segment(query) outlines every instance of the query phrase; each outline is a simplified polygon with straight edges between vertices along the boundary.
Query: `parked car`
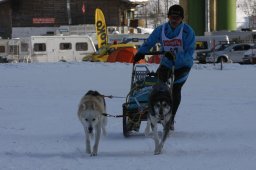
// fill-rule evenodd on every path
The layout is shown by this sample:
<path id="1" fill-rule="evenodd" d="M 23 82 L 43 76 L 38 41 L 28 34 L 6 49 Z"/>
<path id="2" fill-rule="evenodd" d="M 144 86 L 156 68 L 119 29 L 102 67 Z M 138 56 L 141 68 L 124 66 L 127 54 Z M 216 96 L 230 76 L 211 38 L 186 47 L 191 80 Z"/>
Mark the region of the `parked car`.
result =
<path id="1" fill-rule="evenodd" d="M 196 44 L 195 49 L 194 60 L 196 60 L 200 63 L 205 63 L 205 61 L 200 61 L 202 56 L 200 55 L 204 54 L 203 55 L 207 53 L 212 51 L 215 46 L 219 44 L 228 44 L 230 43 L 229 38 L 227 35 L 209 35 L 205 36 L 196 36 Z"/>
<path id="2" fill-rule="evenodd" d="M 197 52 L 197 59 L 199 63 L 205 64 L 206 62 L 206 57 L 210 57 L 212 53 L 217 51 L 221 51 L 228 47 L 230 44 L 224 43 L 225 44 L 221 44 L 215 45 L 217 46 L 213 49 L 206 51 L 201 52 Z"/>
<path id="3" fill-rule="evenodd" d="M 224 50 L 220 51 L 212 52 L 210 56 L 208 57 L 206 57 L 206 62 L 217 62 L 217 63 L 222 61 L 225 62 L 242 63 L 243 63 L 244 52 L 250 50 L 252 47 L 253 49 L 254 44 L 246 43 L 243 43 L 239 44 L 232 44 L 226 47 Z"/>
<path id="4" fill-rule="evenodd" d="M 245 64 L 256 64 L 256 43 L 253 48 L 249 50 L 244 53 L 243 62 Z"/>

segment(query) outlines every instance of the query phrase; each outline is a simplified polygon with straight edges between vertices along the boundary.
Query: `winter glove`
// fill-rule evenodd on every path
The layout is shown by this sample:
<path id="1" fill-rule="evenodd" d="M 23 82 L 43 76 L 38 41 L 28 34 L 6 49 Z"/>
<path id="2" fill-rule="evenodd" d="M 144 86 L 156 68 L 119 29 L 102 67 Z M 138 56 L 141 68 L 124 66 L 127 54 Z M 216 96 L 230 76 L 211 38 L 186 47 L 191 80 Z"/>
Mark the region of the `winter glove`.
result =
<path id="1" fill-rule="evenodd" d="M 143 54 L 138 52 L 138 53 L 135 54 L 134 59 L 134 63 L 138 62 L 139 60 L 144 59 L 145 55 Z"/>
<path id="2" fill-rule="evenodd" d="M 176 56 L 171 52 L 165 52 L 164 56 L 168 58 L 169 60 L 174 61 L 176 60 Z"/>

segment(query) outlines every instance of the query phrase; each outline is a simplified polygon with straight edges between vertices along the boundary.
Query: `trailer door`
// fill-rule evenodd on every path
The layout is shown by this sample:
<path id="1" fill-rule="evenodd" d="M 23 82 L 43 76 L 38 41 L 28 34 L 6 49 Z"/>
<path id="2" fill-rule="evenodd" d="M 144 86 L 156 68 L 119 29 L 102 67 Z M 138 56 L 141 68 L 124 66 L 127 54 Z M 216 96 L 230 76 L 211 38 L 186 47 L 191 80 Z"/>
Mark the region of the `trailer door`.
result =
<path id="1" fill-rule="evenodd" d="M 58 58 L 57 52 L 58 46 L 56 44 L 55 40 L 53 38 L 49 38 L 48 40 L 47 38 L 46 44 L 47 48 L 46 46 L 47 50 L 47 56 L 48 62 L 56 62 L 60 61 L 59 56 Z"/>

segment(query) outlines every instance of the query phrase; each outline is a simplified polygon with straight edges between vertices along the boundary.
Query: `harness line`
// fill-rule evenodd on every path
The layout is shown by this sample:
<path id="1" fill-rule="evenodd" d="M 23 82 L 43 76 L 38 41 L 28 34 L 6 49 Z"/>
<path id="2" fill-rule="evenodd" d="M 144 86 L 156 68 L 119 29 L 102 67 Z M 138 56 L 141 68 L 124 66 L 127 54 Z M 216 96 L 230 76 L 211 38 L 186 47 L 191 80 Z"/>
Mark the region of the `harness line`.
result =
<path id="1" fill-rule="evenodd" d="M 106 113 L 102 113 L 103 116 L 110 117 L 119 118 L 124 116 L 122 115 L 113 115 Z"/>
<path id="2" fill-rule="evenodd" d="M 107 95 L 101 95 L 104 97 L 111 98 L 109 99 L 116 98 L 127 98 L 125 97 L 119 96 Z"/>

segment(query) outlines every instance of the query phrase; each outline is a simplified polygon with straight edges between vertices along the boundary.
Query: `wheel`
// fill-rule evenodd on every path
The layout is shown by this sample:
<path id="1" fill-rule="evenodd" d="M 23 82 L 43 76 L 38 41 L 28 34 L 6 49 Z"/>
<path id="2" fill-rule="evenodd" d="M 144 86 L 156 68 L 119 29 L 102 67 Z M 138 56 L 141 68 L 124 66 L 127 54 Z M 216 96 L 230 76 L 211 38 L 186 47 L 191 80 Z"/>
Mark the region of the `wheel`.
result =
<path id="1" fill-rule="evenodd" d="M 59 62 L 68 62 L 64 59 L 60 59 L 62 60 L 59 60 Z"/>
<path id="2" fill-rule="evenodd" d="M 126 107 L 127 106 L 123 105 L 123 133 L 124 137 L 129 137 L 129 132 L 127 127 L 128 121 L 128 119 Z"/>

